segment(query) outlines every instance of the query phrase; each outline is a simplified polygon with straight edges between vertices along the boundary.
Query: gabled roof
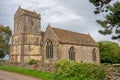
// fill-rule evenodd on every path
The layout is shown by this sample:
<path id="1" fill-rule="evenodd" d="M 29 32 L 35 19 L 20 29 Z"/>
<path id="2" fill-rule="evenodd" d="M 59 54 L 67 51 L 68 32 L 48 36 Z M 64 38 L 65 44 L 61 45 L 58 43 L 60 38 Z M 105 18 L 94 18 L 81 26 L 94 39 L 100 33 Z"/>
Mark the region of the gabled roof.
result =
<path id="1" fill-rule="evenodd" d="M 63 43 L 67 44 L 65 43 L 70 44 L 82 45 L 91 46 L 97 46 L 97 44 L 92 37 L 88 34 L 83 34 L 75 32 L 70 31 L 57 28 L 52 28 L 59 39 L 60 44 L 61 43 Z"/>

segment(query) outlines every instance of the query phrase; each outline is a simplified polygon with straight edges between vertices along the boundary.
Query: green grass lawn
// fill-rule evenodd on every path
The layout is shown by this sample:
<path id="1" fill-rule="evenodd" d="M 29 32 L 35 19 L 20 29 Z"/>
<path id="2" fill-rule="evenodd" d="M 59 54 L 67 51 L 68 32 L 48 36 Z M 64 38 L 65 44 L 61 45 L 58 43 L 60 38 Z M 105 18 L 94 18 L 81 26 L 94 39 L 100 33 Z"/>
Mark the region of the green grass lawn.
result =
<path id="1" fill-rule="evenodd" d="M 19 68 L 14 66 L 3 66 L 3 65 L 0 65 L 0 70 L 10 71 L 9 72 L 21 73 L 20 74 L 28 75 L 28 76 L 32 76 L 36 78 L 38 78 L 43 80 L 66 80 L 65 76 L 61 76 L 60 74 L 59 76 L 55 76 L 58 73 L 54 72 L 53 74 L 52 72 L 44 72 L 39 70 L 31 70 L 31 69 Z M 86 69 L 86 71 L 82 73 L 79 73 L 84 76 L 87 75 L 86 73 L 88 73 L 88 71 L 87 71 L 88 68 L 87 69 L 86 68 L 83 68 L 83 69 Z M 74 76 L 69 76 L 69 79 L 67 79 L 67 80 L 79 80 L 79 79 L 73 79 L 72 77 Z M 57 77 L 61 77 L 61 79 L 56 79 Z M 75 72 L 75 74 L 78 73 L 78 71 L 74 71 Z M 63 73 L 68 70 L 63 70 Z M 88 79 L 82 79 L 82 80 L 88 80 Z M 93 80 L 93 79 L 89 79 L 89 80 Z M 61 69 L 64 69 L 64 68 L 61 68 Z M 69 70 L 71 70 L 71 68 Z M 94 74 L 94 72 L 92 74 Z M 92 70 L 92 67 L 91 67 Z M 68 73 L 68 74 L 70 74 Z M 68 69 L 68 68 L 67 68 Z M 96 74 L 96 73 L 95 73 Z M 65 74 L 66 75 L 66 74 Z M 97 76 L 98 77 L 98 76 Z M 87 77 L 86 77 L 87 78 Z"/>
<path id="2" fill-rule="evenodd" d="M 19 68 L 11 66 L 6 66 L 0 65 L 0 70 L 6 70 L 4 71 L 14 72 L 26 75 L 31 76 L 42 79 L 43 80 L 52 80 L 53 74 L 53 73 L 48 72 L 44 72 L 37 70 L 33 70 L 21 68 Z"/>

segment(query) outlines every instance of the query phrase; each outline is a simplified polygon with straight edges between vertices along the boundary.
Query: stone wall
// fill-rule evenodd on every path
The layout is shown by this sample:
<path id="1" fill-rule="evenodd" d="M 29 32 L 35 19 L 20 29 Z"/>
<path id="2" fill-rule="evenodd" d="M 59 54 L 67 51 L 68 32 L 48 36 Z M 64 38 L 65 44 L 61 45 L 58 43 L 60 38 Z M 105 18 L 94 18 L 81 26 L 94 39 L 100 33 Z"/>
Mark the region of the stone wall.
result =
<path id="1" fill-rule="evenodd" d="M 51 28 L 52 27 L 48 27 L 45 33 L 45 35 L 43 41 L 43 45 L 44 43 L 43 48 L 43 52 L 44 60 L 46 61 L 43 61 L 47 63 L 48 62 L 53 62 L 53 63 L 57 61 L 58 59 L 58 53 L 59 55 L 58 51 L 58 47 L 59 45 L 57 37 L 54 32 Z M 46 46 L 47 40 L 51 40 L 53 45 L 53 57 L 55 58 L 47 59 L 46 58 Z"/>
<path id="2" fill-rule="evenodd" d="M 99 50 L 97 46 L 87 46 L 72 44 L 65 44 L 59 43 L 59 39 L 58 38 L 54 32 L 51 27 L 47 26 L 49 27 L 47 28 L 43 41 L 44 41 L 43 45 L 44 43 L 43 50 L 44 48 L 43 53 L 44 51 L 43 55 L 44 53 L 44 59 L 45 61 L 43 62 L 50 62 L 52 60 L 53 63 L 61 59 L 67 59 L 68 61 L 69 57 L 69 51 L 71 47 L 74 47 L 75 49 L 75 60 L 79 62 L 92 63 L 100 63 L 99 52 Z M 46 46 L 47 40 L 51 40 L 53 44 L 53 58 L 51 59 L 46 59 Z M 95 50 L 96 56 L 96 61 L 93 61 L 93 50 Z"/>
<path id="3" fill-rule="evenodd" d="M 14 16 L 14 34 L 12 38 L 12 40 L 10 52 L 10 61 L 13 62 L 28 62 L 32 59 L 39 60 L 41 60 L 40 49 L 41 49 L 40 45 L 41 39 L 41 31 L 40 27 L 41 29 L 40 21 L 41 17 L 40 19 L 40 15 L 35 12 L 30 11 L 23 9 L 20 7 L 19 7 Z"/>
<path id="4" fill-rule="evenodd" d="M 79 62 L 92 63 L 100 63 L 99 55 L 99 51 L 98 47 L 90 46 L 84 46 L 69 44 L 60 44 L 59 49 L 59 53 L 60 57 L 59 55 L 60 59 L 69 59 L 69 50 L 72 46 L 73 47 L 75 48 L 75 60 Z M 93 49 L 96 49 L 96 57 L 97 61 L 94 62 L 93 60 L 93 56 L 92 55 Z"/>
<path id="5" fill-rule="evenodd" d="M 38 34 L 40 34 L 41 31 L 40 26 L 41 28 L 40 23 L 41 25 L 40 21 L 41 17 L 40 14 L 38 14 L 35 12 L 30 11 L 23 9 L 20 7 L 19 7 L 14 16 L 14 33 L 15 35 L 23 33 Z"/>
<path id="6" fill-rule="evenodd" d="M 21 58 L 23 58 L 24 62 L 27 62 L 31 60 L 32 59 L 34 59 L 41 60 L 40 51 L 40 46 L 41 36 L 39 35 L 35 35 L 25 34 L 23 35 L 24 34 L 18 35 L 13 36 L 12 40 L 13 40 L 11 47 L 11 54 L 9 54 L 14 56 L 11 56 L 11 61 L 14 61 L 21 62 Z"/>
<path id="7" fill-rule="evenodd" d="M 24 28 L 25 26 L 25 32 L 29 34 L 39 34 L 40 36 L 40 19 L 35 17 L 25 15 L 24 22 L 25 20 Z"/>

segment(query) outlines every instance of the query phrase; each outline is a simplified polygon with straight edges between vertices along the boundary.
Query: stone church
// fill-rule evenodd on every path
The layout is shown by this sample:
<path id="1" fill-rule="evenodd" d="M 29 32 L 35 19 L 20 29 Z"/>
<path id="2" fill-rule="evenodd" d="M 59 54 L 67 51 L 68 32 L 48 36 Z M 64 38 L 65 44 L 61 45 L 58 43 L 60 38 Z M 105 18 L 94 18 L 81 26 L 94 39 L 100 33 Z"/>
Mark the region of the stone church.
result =
<path id="1" fill-rule="evenodd" d="M 99 52 L 98 45 L 92 37 L 88 34 L 83 34 L 66 30 L 52 27 L 51 25 L 48 25 L 46 31 L 44 32 L 41 31 L 41 15 L 34 11 L 32 11 L 26 10 L 20 7 L 19 7 L 16 12 L 14 16 L 14 35 L 12 36 L 12 40 L 10 52 L 10 62 L 28 62 L 32 59 L 39 60 L 45 62 L 49 62 L 54 63 L 59 60 L 63 59 L 70 60 L 74 60 L 79 62 L 92 63 L 100 63 Z"/>

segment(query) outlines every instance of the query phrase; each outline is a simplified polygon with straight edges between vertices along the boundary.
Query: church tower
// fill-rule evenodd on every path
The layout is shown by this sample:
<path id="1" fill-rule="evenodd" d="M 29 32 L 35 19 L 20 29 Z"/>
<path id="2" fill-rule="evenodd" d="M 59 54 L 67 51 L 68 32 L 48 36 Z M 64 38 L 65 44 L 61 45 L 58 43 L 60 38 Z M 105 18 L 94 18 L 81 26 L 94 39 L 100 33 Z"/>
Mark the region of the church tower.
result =
<path id="1" fill-rule="evenodd" d="M 10 52 L 10 61 L 13 62 L 28 62 L 32 59 L 39 60 L 41 60 L 40 51 L 40 47 L 41 49 L 40 45 L 41 37 L 41 28 L 40 24 L 41 18 L 40 14 L 39 14 L 34 11 L 30 11 L 23 9 L 20 7 L 19 7 L 16 12 L 14 16 L 14 35 L 12 36 L 12 40 Z"/>

